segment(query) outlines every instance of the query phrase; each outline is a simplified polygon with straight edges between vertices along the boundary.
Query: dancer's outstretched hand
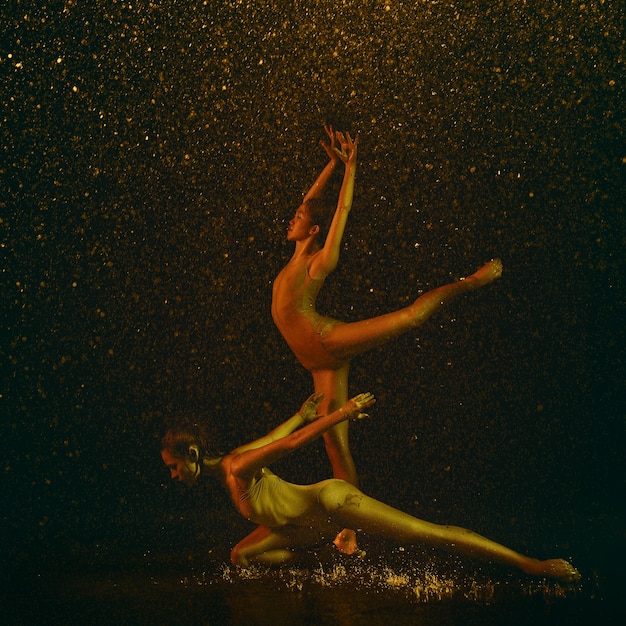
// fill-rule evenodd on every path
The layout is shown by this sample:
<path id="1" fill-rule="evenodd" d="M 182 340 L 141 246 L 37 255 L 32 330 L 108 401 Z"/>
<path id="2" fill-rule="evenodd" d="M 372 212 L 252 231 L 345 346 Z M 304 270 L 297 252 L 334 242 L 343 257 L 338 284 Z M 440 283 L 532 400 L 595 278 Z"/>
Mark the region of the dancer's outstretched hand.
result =
<path id="1" fill-rule="evenodd" d="M 302 406 L 299 411 L 300 416 L 302 417 L 305 423 L 309 423 L 314 421 L 317 417 L 317 410 L 324 396 L 324 393 L 314 393 L 306 400 Z"/>
<path id="2" fill-rule="evenodd" d="M 352 139 L 349 132 L 344 135 L 342 132 L 336 131 L 336 137 L 340 144 L 340 149 L 335 148 L 335 152 L 346 165 L 356 163 L 357 155 L 358 136 Z"/>
<path id="3" fill-rule="evenodd" d="M 330 145 L 321 139 L 320 144 L 324 149 L 327 153 L 332 162 L 337 163 L 340 159 L 336 146 L 336 134 L 332 126 L 325 125 L 324 129 L 330 140 Z"/>
<path id="4" fill-rule="evenodd" d="M 375 403 L 375 398 L 369 391 L 358 395 L 349 400 L 344 406 L 343 409 L 348 415 L 349 419 L 360 419 L 368 417 L 368 414 L 361 412 L 361 410 Z"/>

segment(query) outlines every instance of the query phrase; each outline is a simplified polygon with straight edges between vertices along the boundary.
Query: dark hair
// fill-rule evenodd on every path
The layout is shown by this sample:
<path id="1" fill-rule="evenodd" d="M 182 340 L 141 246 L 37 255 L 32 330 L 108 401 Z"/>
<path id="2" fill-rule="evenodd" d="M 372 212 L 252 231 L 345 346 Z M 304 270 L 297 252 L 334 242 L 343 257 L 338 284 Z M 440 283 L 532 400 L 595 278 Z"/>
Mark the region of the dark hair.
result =
<path id="1" fill-rule="evenodd" d="M 196 445 L 199 449 L 199 456 L 201 460 L 208 451 L 208 439 L 206 429 L 201 425 L 196 422 L 185 420 L 174 425 L 168 429 L 161 441 L 162 449 L 170 450 L 176 458 L 185 459 L 189 458 L 189 448 Z"/>
<path id="2" fill-rule="evenodd" d="M 314 225 L 318 225 L 320 229 L 319 237 L 324 238 L 326 235 L 332 221 L 334 214 L 334 208 L 331 202 L 324 198 L 314 198 L 307 200 L 304 204 L 308 211 Z"/>

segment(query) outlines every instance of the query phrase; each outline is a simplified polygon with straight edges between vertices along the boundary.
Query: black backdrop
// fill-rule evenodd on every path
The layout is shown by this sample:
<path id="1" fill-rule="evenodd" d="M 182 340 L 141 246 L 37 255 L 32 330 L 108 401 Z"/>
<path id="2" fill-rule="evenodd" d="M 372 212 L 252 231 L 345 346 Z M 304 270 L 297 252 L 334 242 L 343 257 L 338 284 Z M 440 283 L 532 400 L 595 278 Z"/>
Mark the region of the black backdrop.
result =
<path id="1" fill-rule="evenodd" d="M 624 7 L 616 2 L 389 1 L 303 2 L 92 1 L 88 2 L 11 2 L 2 9 L 2 193 L 0 204 L 2 243 L 2 386 L 0 399 L 3 497 L 1 520 L 8 570 L 44 557 L 122 555 L 215 550 L 221 559 L 248 525 L 228 512 L 226 500 L 210 487 L 188 494 L 170 486 L 157 452 L 163 419 L 182 412 L 206 418 L 223 450 L 263 433 L 296 410 L 312 386 L 271 322 L 271 281 L 292 252 L 285 240 L 286 222 L 325 162 L 323 123 L 360 135 L 360 162 L 356 193 L 339 267 L 322 291 L 319 310 L 346 320 L 372 316 L 406 304 L 420 292 L 469 273 L 491 257 L 501 256 L 506 270 L 500 282 L 453 303 L 419 331 L 353 361 L 351 392 L 372 390 L 378 399 L 370 420 L 352 426 L 353 447 L 365 491 L 423 517 L 467 526 L 540 556 L 570 555 L 584 562 L 607 541 L 623 535 L 623 439 L 624 35 Z M 322 445 L 312 445 L 276 467 L 287 479 L 311 481 L 329 476 Z"/>

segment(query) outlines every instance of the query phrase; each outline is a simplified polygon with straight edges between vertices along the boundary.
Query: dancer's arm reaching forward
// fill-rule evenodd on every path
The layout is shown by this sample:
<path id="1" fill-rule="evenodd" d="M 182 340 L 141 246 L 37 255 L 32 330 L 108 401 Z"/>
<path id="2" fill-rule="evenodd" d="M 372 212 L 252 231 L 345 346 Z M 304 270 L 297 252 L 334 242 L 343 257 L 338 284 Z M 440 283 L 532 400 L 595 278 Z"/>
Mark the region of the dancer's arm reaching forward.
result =
<path id="1" fill-rule="evenodd" d="M 248 450 L 262 447 L 275 441 L 284 438 L 300 427 L 317 419 L 317 410 L 323 398 L 323 394 L 318 394 L 314 393 L 305 401 L 297 413 L 264 436 L 253 441 L 238 447 L 229 454 L 233 455 L 240 454 Z"/>
<path id="2" fill-rule="evenodd" d="M 316 439 L 337 424 L 346 420 L 356 418 L 360 419 L 368 416 L 361 411 L 375 402 L 374 396 L 368 392 L 358 395 L 347 402 L 338 410 L 330 414 L 316 419 L 300 429 L 287 435 L 286 431 L 298 419 L 305 422 L 307 418 L 298 413 L 284 424 L 265 437 L 261 438 L 250 444 L 238 448 L 228 455 L 230 459 L 230 472 L 238 479 L 244 481 L 250 480 L 259 470 L 304 445 Z M 317 407 L 323 397 L 313 394 L 302 407 L 308 406 L 304 413 L 310 417 L 313 406 Z M 284 427 L 285 434 L 278 438 L 272 438 L 275 432 Z"/>

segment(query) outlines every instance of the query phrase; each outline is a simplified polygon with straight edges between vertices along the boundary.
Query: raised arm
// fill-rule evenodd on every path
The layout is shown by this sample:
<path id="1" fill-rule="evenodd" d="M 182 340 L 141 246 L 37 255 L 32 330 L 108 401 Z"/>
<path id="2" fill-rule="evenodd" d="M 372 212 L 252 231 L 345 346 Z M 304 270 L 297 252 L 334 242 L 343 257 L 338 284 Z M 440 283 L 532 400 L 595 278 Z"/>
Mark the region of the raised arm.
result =
<path id="1" fill-rule="evenodd" d="M 245 481 L 250 479 L 261 469 L 267 466 L 298 448 L 320 437 L 325 432 L 339 423 L 348 419 L 367 417 L 361 411 L 375 402 L 374 396 L 367 392 L 357 395 L 336 411 L 326 416 L 319 418 L 298 430 L 281 438 L 263 443 L 258 447 L 242 447 L 231 453 L 231 472 L 238 478 Z M 267 438 L 262 438 L 257 442 L 261 442 Z"/>
<path id="2" fill-rule="evenodd" d="M 317 410 L 323 398 L 323 394 L 314 393 L 303 404 L 297 413 L 264 436 L 241 446 L 232 451 L 231 454 L 236 455 L 240 454 L 249 450 L 259 448 L 285 437 L 292 433 L 295 430 L 306 424 L 315 420 L 317 416 Z"/>
<path id="3" fill-rule="evenodd" d="M 328 163 L 318 177 L 304 197 L 303 202 L 312 199 L 316 199 L 321 197 L 327 184 L 340 160 L 340 156 L 336 149 L 336 137 L 332 126 L 324 126 L 325 131 L 329 137 L 330 141 L 330 146 L 321 140 L 320 143 L 327 153 L 330 159 Z"/>
<path id="4" fill-rule="evenodd" d="M 309 274 L 316 279 L 323 278 L 335 269 L 339 259 L 341 243 L 350 210 L 352 206 L 357 165 L 357 149 L 358 137 L 353 140 L 348 132 L 345 136 L 338 131 L 336 135 L 341 145 L 341 150 L 335 149 L 336 154 L 345 164 L 345 170 L 336 210 L 326 238 L 324 246 L 319 252 L 312 256 L 309 265 Z"/>

